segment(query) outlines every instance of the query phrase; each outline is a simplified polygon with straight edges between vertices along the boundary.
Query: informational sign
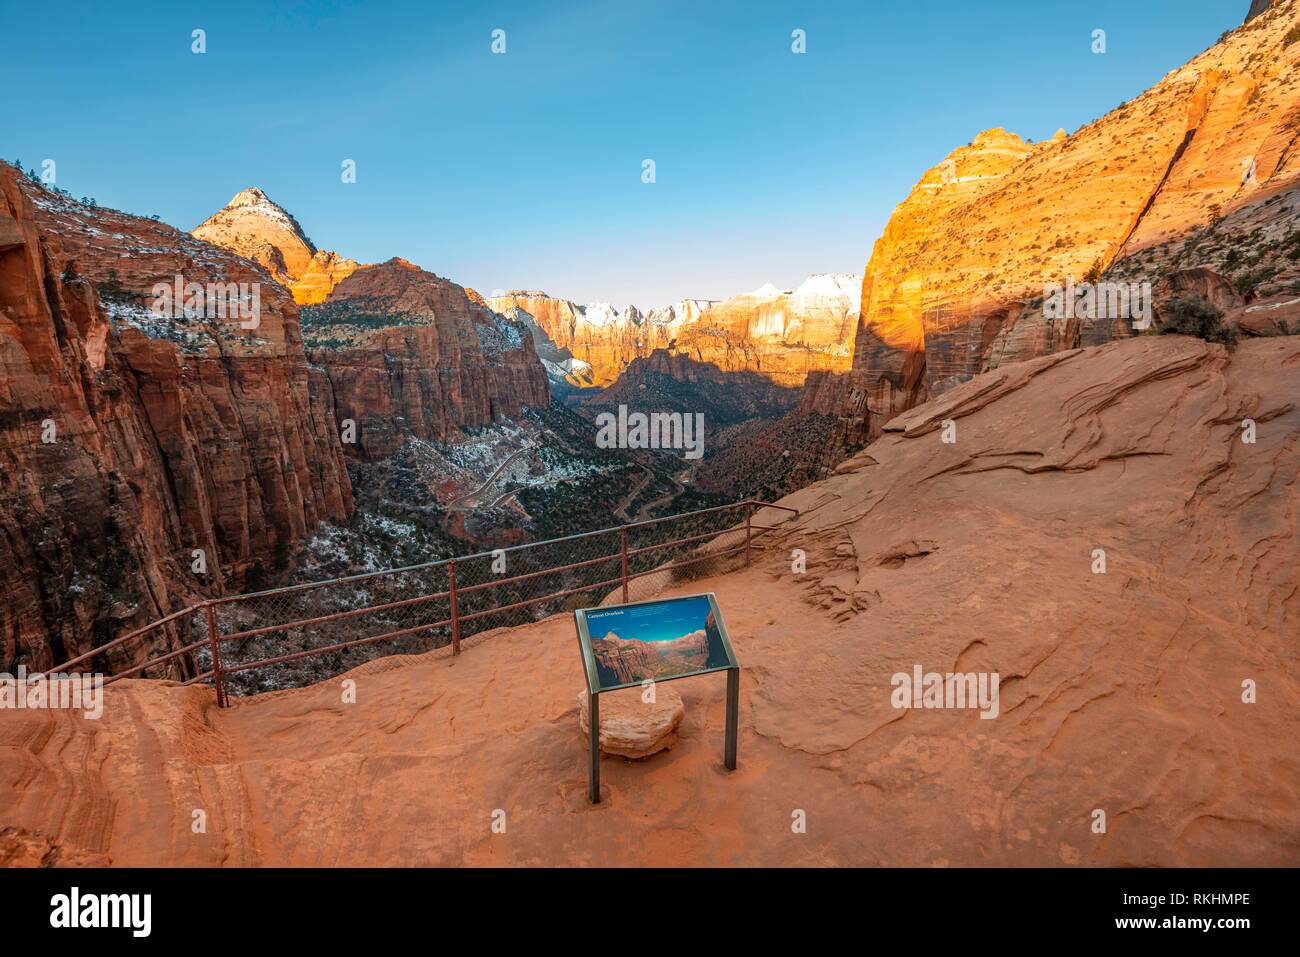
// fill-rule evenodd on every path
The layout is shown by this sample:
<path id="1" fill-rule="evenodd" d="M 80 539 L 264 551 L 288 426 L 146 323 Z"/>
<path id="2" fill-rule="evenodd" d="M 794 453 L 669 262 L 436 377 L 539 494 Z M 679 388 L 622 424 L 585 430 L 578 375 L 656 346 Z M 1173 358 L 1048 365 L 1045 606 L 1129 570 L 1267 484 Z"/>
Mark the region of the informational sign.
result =
<path id="1" fill-rule="evenodd" d="M 738 667 L 713 594 L 705 594 L 576 611 L 577 623 L 588 674 L 589 690 L 594 693 L 643 684 L 648 680 L 661 681 Z"/>
<path id="2" fill-rule="evenodd" d="M 603 692 L 718 671 L 727 671 L 724 767 L 736 769 L 739 698 L 739 667 L 714 593 L 576 610 L 575 621 L 587 678 L 589 698 L 589 797 L 593 804 L 600 802 L 599 697 Z"/>

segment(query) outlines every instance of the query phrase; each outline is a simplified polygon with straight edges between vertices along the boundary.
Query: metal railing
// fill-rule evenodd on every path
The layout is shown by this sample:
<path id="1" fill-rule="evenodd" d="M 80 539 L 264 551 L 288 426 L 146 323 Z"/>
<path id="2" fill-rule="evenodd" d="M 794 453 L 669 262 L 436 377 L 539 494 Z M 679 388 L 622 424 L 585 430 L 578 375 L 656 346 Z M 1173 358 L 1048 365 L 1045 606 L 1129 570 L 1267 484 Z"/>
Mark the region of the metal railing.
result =
<path id="1" fill-rule="evenodd" d="M 448 645 L 457 655 L 466 636 L 494 628 L 529 623 L 564 610 L 638 598 L 675 581 L 704 576 L 742 555 L 748 565 L 760 539 L 780 526 L 755 523 L 755 512 L 768 508 L 798 516 L 797 509 L 750 500 L 732 504 L 411 566 L 210 599 L 187 607 L 49 669 L 63 673 L 95 662 L 111 673 L 105 683 L 136 676 L 171 678 L 187 685 L 212 682 L 219 706 L 226 707 L 231 693 L 246 694 L 308 684 L 351 669 L 376 656 L 365 652 L 382 641 L 390 646 L 386 654 L 417 653 Z"/>

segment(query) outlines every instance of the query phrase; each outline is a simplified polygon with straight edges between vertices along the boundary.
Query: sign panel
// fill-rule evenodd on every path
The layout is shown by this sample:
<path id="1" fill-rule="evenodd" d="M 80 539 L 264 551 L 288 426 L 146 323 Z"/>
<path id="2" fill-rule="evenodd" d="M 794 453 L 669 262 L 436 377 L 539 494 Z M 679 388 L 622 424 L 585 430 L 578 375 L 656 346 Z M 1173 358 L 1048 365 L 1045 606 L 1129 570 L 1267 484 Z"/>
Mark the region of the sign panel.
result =
<path id="1" fill-rule="evenodd" d="M 704 594 L 575 611 L 575 616 L 591 694 L 639 685 L 648 680 L 661 681 L 738 667 L 714 594 Z"/>

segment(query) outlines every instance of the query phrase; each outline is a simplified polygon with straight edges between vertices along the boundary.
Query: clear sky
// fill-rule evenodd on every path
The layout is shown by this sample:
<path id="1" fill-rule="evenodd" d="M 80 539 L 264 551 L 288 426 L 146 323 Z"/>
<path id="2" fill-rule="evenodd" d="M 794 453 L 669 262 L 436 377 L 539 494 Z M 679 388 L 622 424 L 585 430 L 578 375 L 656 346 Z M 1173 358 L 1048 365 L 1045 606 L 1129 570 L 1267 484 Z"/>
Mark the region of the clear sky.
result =
<path id="1" fill-rule="evenodd" d="M 984 128 L 1001 126 L 1036 140 L 1075 129 L 1142 91 L 1243 21 L 1249 0 L 843 0 L 607 0 L 484 2 L 41 3 L 0 0 L 0 80 L 6 95 L 0 154 L 31 167 L 55 158 L 60 186 L 108 205 L 191 229 L 243 187 L 257 185 L 296 216 L 317 245 L 369 263 L 399 255 L 479 291 L 532 287 L 568 298 L 654 306 L 689 296 L 720 298 L 770 282 L 784 288 L 817 271 L 860 272 L 891 211 L 925 170 Z M 356 160 L 357 183 L 341 183 L 340 163 Z M 1107 53 L 1090 52 L 1095 28 L 1107 31 Z M 206 30 L 207 53 L 190 52 L 195 28 Z M 491 53 L 493 29 L 505 30 L 506 54 Z M 806 30 L 806 54 L 791 52 L 794 29 Z M 645 158 L 656 161 L 656 183 L 641 182 Z"/>

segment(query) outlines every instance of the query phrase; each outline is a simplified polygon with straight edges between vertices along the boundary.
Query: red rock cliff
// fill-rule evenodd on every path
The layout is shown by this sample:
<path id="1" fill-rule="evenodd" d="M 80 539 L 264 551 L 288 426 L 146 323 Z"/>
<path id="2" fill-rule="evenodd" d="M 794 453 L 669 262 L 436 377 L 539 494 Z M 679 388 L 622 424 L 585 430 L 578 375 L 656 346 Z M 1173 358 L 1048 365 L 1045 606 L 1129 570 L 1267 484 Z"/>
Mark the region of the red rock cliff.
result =
<path id="1" fill-rule="evenodd" d="M 847 412 L 860 415 L 865 437 L 875 437 L 887 419 L 986 370 L 1000 365 L 1131 334 L 1129 323 L 1103 320 L 1049 322 L 1038 304 L 1047 285 L 1107 271 L 1252 205 L 1264 204 L 1300 182 L 1297 119 L 1300 115 L 1300 44 L 1287 39 L 1300 21 L 1300 4 L 1290 0 L 1262 13 L 1131 102 L 1074 133 L 1033 145 L 1002 129 L 986 131 L 930 169 L 895 212 L 873 252 L 864 277 Z M 1144 258 L 1140 269 L 1121 269 L 1127 281 L 1149 280 L 1169 289 L 1172 270 L 1202 265 L 1209 243 L 1167 263 Z"/>
<path id="2" fill-rule="evenodd" d="M 310 372 L 299 334 L 297 308 L 286 292 L 254 264 L 160 223 L 81 205 L 41 187 L 8 165 L 0 164 L 0 541 L 0 670 L 48 667 L 201 596 L 238 585 L 253 562 L 269 563 L 322 519 L 344 517 L 352 510 L 352 497 L 323 374 Z M 179 276 L 186 282 L 261 283 L 258 327 L 244 330 L 236 321 L 163 318 L 149 309 L 153 284 Z M 191 573 L 193 549 L 206 551 L 207 576 Z M 107 667 L 120 670 L 128 661 L 109 660 Z"/>
<path id="3" fill-rule="evenodd" d="M 393 454 L 409 434 L 422 439 L 449 439 L 465 427 L 481 426 L 521 412 L 524 407 L 550 404 L 549 384 L 530 335 L 522 326 L 492 312 L 476 294 L 401 259 L 361 268 L 337 285 L 323 304 L 306 308 L 304 322 L 312 362 L 329 376 L 338 419 L 356 422 L 356 450 L 368 460 Z"/>

